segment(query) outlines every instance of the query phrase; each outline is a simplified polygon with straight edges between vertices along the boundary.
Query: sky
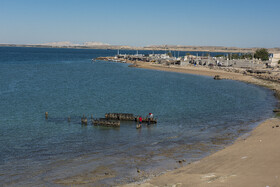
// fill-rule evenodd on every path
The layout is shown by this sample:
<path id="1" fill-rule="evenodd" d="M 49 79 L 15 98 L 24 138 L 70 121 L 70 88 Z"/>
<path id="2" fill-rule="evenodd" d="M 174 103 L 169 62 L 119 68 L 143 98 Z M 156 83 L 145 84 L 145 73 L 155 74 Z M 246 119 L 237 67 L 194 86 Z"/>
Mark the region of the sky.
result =
<path id="1" fill-rule="evenodd" d="M 81 43 L 91 41 L 107 43 L 114 45 L 147 46 L 150 45 L 186 45 L 209 46 L 248 47 L 264 47 L 269 48 L 276 47 L 280 47 L 280 0 L 0 0 L 0 43 L 21 44 L 38 44 L 51 42 L 68 41 L 75 43 Z"/>

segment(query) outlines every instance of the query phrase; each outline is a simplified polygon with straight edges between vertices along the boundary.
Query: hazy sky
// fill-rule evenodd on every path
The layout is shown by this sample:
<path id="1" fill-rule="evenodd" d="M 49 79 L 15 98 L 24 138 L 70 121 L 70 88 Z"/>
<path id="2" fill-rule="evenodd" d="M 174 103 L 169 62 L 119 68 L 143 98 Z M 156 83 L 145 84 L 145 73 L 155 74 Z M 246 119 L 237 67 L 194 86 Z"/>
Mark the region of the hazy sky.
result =
<path id="1" fill-rule="evenodd" d="M 280 47 L 280 0 L 0 0 L 0 43 L 31 44 L 62 41 L 70 41 L 74 43 L 80 43 L 88 41 L 97 41 L 117 45 L 127 45 L 140 46 L 164 44 L 185 45 L 255 47 Z"/>

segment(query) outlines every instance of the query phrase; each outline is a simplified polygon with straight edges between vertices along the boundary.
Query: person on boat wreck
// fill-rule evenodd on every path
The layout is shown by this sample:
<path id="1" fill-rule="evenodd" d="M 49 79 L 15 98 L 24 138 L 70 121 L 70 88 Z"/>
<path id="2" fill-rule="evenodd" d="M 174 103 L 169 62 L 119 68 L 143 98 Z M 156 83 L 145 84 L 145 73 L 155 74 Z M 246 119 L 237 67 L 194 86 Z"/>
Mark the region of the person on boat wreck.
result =
<path id="1" fill-rule="evenodd" d="M 153 118 L 153 114 L 151 113 L 149 113 L 148 118 L 148 125 L 150 125 L 150 123 Z"/>

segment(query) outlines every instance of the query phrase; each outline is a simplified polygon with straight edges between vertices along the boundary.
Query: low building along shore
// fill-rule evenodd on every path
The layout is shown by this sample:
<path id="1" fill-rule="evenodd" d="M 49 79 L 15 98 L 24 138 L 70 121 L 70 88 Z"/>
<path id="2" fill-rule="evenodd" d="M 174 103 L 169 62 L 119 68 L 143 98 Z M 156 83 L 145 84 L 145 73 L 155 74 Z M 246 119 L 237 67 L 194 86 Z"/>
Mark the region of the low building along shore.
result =
<path id="1" fill-rule="evenodd" d="M 273 54 L 273 57 L 267 61 L 263 61 L 260 59 L 251 58 L 240 59 L 236 59 L 228 55 L 226 56 L 219 56 L 211 57 L 210 55 L 204 56 L 192 55 L 188 54 L 185 56 L 177 57 L 173 57 L 171 53 L 163 54 L 138 54 L 133 55 L 121 54 L 111 57 L 100 57 L 93 60 L 101 60 L 117 62 L 122 63 L 130 63 L 134 65 L 130 65 L 136 67 L 138 63 L 144 63 L 169 67 L 173 66 L 177 68 L 198 67 L 196 68 L 203 67 L 213 69 L 223 70 L 223 71 L 239 73 L 246 75 L 250 75 L 261 79 L 273 81 L 280 82 L 280 66 L 279 62 L 280 58 L 280 54 Z"/>

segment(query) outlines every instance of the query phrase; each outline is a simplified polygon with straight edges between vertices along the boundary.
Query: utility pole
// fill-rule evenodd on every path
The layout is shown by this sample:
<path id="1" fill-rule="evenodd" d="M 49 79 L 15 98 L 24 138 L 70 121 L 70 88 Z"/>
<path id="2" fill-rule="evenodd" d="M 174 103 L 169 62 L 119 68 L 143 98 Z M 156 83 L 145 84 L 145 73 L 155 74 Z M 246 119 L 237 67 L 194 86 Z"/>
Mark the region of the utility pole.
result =
<path id="1" fill-rule="evenodd" d="M 252 53 L 252 60 L 251 69 L 254 63 L 254 53 Z"/>
<path id="2" fill-rule="evenodd" d="M 229 65 L 229 58 L 227 53 L 227 68 Z"/>

